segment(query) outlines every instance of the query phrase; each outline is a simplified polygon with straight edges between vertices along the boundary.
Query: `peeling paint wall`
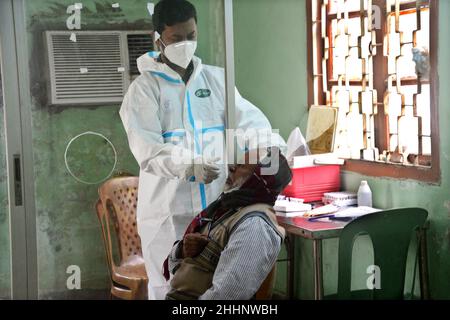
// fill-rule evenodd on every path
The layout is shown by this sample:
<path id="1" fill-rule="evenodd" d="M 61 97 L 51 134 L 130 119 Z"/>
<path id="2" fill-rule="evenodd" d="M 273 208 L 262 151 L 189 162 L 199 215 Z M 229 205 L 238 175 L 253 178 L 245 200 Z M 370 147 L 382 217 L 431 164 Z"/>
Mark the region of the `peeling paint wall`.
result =
<path id="1" fill-rule="evenodd" d="M 47 51 L 44 44 L 43 32 L 47 30 L 66 30 L 67 8 L 74 1 L 26 1 L 27 22 L 30 60 L 30 70 L 32 102 L 32 124 L 38 247 L 38 281 L 40 298 L 63 298 L 76 297 L 80 292 L 66 290 L 67 266 L 76 265 L 81 268 L 81 286 L 83 294 L 97 294 L 96 290 L 106 289 L 109 283 L 100 228 L 94 209 L 98 185 L 88 185 L 77 182 L 67 171 L 64 160 L 64 153 L 69 141 L 78 134 L 88 131 L 98 132 L 106 136 L 114 145 L 118 154 L 117 170 L 123 170 L 134 174 L 138 173 L 137 166 L 129 151 L 126 139 L 118 113 L 119 105 L 95 107 L 65 106 L 51 106 L 48 102 L 48 72 L 42 62 L 46 60 Z M 81 30 L 147 30 L 151 28 L 150 20 L 146 12 L 146 1 L 130 1 L 128 6 L 123 4 L 120 11 L 113 11 L 111 5 L 104 1 L 84 1 L 82 11 Z M 91 155 L 82 153 L 83 149 L 95 150 L 98 143 L 92 136 L 87 136 L 83 139 L 85 146 L 73 146 L 72 158 L 70 162 L 71 168 L 78 166 L 82 171 L 82 176 L 91 181 L 98 180 L 98 161 L 102 154 L 96 153 Z M 105 163 L 105 167 L 112 168 L 111 160 Z"/>
<path id="2" fill-rule="evenodd" d="M 94 209 L 94 205 L 97 199 L 98 184 L 90 185 L 80 183 L 71 177 L 64 164 L 64 152 L 69 141 L 78 134 L 88 131 L 94 131 L 105 135 L 115 146 L 118 156 L 116 171 L 120 170 L 138 174 L 138 166 L 130 151 L 118 112 L 120 105 L 100 106 L 50 106 L 48 102 L 48 72 L 45 67 L 46 49 L 44 45 L 43 32 L 47 30 L 66 30 L 67 6 L 75 2 L 67 0 L 27 0 L 26 9 L 32 101 L 32 124 L 36 209 L 37 216 L 39 295 L 40 299 L 90 297 L 103 297 L 109 286 L 109 282 L 101 231 Z M 118 1 L 90 1 L 76 1 L 83 3 L 81 22 L 81 30 L 150 30 L 151 20 L 147 10 L 147 1 L 139 0 L 129 0 L 120 2 L 120 9 L 112 9 L 111 4 Z M 102 140 L 92 136 L 86 136 L 70 148 L 69 165 L 90 181 L 98 180 L 108 172 L 112 165 L 111 149 Z M 199 42 L 198 55 L 207 63 L 223 65 L 223 35 L 222 22 L 216 22 L 221 1 L 195 0 L 200 18 L 199 23 L 200 35 L 204 35 Z M 69 265 L 78 265 L 81 270 L 81 290 L 67 290 L 66 285 L 67 276 L 66 270 Z M 2 255 L 5 249 L 0 247 Z"/>
<path id="3" fill-rule="evenodd" d="M 241 0 L 234 3 L 236 83 L 242 94 L 262 109 L 270 120 L 274 128 L 278 128 L 286 139 L 294 126 L 299 126 L 305 133 L 307 118 L 307 100 L 306 65 L 307 61 L 306 20 L 305 0 Z M 349 172 L 342 173 L 343 189 L 356 191 L 361 180 L 368 180 L 374 196 L 374 206 L 382 208 L 418 206 L 429 210 L 430 229 L 428 231 L 428 243 L 431 295 L 436 299 L 450 298 L 450 147 L 450 116 L 448 83 L 450 83 L 450 41 L 448 35 L 449 29 L 450 1 L 442 0 L 439 4 L 439 62 L 438 69 L 440 80 L 439 103 L 441 165 L 442 179 L 440 185 L 430 185 L 415 181 L 365 177 Z M 311 244 L 307 241 L 297 240 L 297 261 L 301 261 L 297 268 L 297 298 L 313 298 L 311 262 Z M 337 252 L 338 244 L 336 240 L 326 240 L 324 244 L 324 285 L 326 294 L 333 293 L 336 289 Z M 367 243 L 361 242 L 354 267 L 360 271 L 351 278 L 359 286 L 366 284 L 365 268 L 371 259 L 371 253 Z M 277 286 L 280 290 L 284 289 L 284 266 L 280 270 Z"/>

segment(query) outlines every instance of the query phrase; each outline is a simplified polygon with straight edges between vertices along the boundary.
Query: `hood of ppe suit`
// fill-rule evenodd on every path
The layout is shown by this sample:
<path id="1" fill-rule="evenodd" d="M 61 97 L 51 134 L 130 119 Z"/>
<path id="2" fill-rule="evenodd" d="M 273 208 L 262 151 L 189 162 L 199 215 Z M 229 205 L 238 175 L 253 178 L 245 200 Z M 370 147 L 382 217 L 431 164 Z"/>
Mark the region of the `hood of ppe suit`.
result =
<path id="1" fill-rule="evenodd" d="M 180 75 L 166 64 L 161 62 L 157 60 L 160 54 L 160 52 L 153 51 L 148 53 L 144 54 L 137 59 L 137 66 L 140 74 L 147 72 L 155 72 L 162 73 L 170 77 L 177 79 L 181 79 Z M 193 79 L 195 79 L 202 69 L 202 62 L 200 58 L 194 56 L 192 60 L 194 64 L 194 70 L 191 77 Z"/>

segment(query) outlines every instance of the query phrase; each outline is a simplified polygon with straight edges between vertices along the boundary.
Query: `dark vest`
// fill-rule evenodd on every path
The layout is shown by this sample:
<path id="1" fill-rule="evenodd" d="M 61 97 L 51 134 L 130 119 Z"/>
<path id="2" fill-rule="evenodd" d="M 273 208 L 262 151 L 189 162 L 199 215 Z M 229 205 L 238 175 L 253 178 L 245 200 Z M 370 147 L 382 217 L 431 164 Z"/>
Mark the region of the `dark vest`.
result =
<path id="1" fill-rule="evenodd" d="M 202 252 L 197 256 L 193 258 L 184 258 L 171 281 L 171 289 L 165 298 L 178 300 L 197 299 L 212 286 L 212 279 L 220 257 L 221 253 L 227 244 L 230 236 L 235 228 L 247 218 L 255 216 L 259 216 L 267 221 L 272 228 L 284 239 L 285 233 L 284 229 L 278 225 L 275 213 L 272 207 L 266 204 L 255 204 L 240 209 L 239 211 L 226 214 L 220 218 L 211 226 L 210 237 L 211 239 Z M 206 235 L 208 232 L 208 226 L 206 225 L 199 231 Z"/>

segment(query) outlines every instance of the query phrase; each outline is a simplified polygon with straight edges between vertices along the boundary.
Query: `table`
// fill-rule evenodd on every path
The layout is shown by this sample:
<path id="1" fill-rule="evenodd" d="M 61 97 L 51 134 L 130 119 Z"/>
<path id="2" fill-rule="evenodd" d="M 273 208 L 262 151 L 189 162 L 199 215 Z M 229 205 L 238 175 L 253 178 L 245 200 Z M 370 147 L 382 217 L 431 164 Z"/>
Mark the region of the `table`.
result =
<path id="1" fill-rule="evenodd" d="M 285 217 L 277 215 L 277 222 L 286 230 L 287 236 L 288 266 L 287 278 L 288 286 L 288 295 L 289 299 L 294 299 L 294 286 L 295 266 L 294 262 L 295 252 L 295 237 L 299 236 L 313 241 L 314 296 L 315 300 L 319 300 L 323 298 L 323 284 L 322 261 L 322 239 L 339 238 L 341 231 L 350 221 L 341 221 L 325 219 L 321 220 L 310 221 L 306 218 L 302 217 Z M 425 227 L 419 231 L 419 270 L 421 289 L 421 293 L 422 299 L 429 299 L 430 295 L 429 290 L 427 257 L 426 231 L 429 225 L 426 223 Z"/>
<path id="2" fill-rule="evenodd" d="M 288 293 L 289 299 L 293 299 L 294 292 L 294 279 L 295 267 L 294 263 L 295 249 L 295 236 L 299 236 L 313 241 L 314 296 L 317 301 L 323 298 L 323 285 L 322 262 L 322 239 L 338 238 L 342 230 L 349 222 L 324 219 L 322 220 L 308 221 L 308 219 L 303 217 L 285 217 L 277 215 L 278 224 L 286 230 L 288 241 L 287 245 L 288 249 L 288 255 L 289 259 L 288 266 Z"/>

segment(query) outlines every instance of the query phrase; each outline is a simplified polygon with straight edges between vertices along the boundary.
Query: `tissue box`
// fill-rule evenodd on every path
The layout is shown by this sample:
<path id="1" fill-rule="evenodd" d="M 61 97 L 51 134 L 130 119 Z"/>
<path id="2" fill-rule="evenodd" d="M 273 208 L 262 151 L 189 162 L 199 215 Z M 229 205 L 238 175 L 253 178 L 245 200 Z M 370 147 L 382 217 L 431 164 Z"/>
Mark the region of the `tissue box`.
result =
<path id="1" fill-rule="evenodd" d="M 320 165 L 318 166 L 296 168 L 291 168 L 293 176 L 291 182 L 284 190 L 282 194 L 286 196 L 304 199 L 305 202 L 321 201 L 324 193 L 329 192 L 335 192 L 340 190 L 340 165 Z"/>

